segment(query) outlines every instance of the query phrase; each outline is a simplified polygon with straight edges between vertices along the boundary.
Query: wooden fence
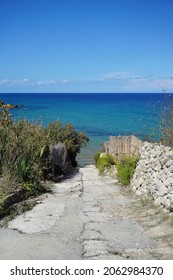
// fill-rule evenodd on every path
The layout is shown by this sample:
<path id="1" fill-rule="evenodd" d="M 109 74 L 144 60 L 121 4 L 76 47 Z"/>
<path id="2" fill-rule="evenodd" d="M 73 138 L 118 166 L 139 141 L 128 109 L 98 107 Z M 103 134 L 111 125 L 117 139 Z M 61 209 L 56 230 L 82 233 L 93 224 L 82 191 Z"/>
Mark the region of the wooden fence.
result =
<path id="1" fill-rule="evenodd" d="M 132 135 L 133 136 L 110 136 L 110 137 L 109 141 L 104 144 L 104 148 L 106 153 L 109 153 L 114 155 L 119 158 L 126 155 L 134 156 L 132 155 L 137 156 L 139 152 L 139 151 L 143 144 L 143 141 Z"/>

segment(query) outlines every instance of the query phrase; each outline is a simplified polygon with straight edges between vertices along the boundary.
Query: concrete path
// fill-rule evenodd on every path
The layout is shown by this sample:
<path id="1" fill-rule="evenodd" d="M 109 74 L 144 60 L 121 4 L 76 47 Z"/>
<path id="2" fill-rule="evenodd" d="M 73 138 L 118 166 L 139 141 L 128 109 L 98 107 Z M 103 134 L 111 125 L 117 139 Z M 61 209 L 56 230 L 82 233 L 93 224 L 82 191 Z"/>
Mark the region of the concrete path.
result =
<path id="1" fill-rule="evenodd" d="M 169 217 L 153 206 L 151 202 L 143 201 L 130 192 L 129 188 L 120 186 L 112 178 L 99 176 L 97 171 L 94 166 L 88 166 L 80 169 L 78 173 L 59 184 L 55 184 L 52 194 L 44 194 L 39 199 L 39 203 L 31 210 L 22 215 L 18 216 L 8 224 L 8 228 L 0 228 L 0 259 L 107 259 L 173 259 L 173 219 Z"/>

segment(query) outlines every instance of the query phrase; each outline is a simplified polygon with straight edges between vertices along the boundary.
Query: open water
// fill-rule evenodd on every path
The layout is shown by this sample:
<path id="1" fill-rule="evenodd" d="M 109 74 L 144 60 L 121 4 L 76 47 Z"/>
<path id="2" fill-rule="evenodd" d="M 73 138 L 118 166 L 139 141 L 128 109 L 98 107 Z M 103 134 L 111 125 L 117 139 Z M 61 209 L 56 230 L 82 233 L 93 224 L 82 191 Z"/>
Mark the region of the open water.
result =
<path id="1" fill-rule="evenodd" d="M 158 124 L 159 120 L 159 108 L 164 99 L 164 94 L 111 94 L 107 93 L 103 94 L 41 94 L 19 94 L 0 94 L 0 98 L 6 103 L 23 105 L 16 110 L 12 110 L 13 118 L 26 118 L 32 121 L 42 121 L 45 126 L 49 123 L 59 119 L 63 124 L 72 123 L 77 130 L 85 132 L 90 137 L 90 142 L 87 149 L 83 149 L 82 153 L 83 157 L 89 158 L 98 150 L 100 150 L 100 144 L 108 140 L 110 135 L 129 135 L 133 134 L 141 138 L 146 134 L 151 134 Z"/>

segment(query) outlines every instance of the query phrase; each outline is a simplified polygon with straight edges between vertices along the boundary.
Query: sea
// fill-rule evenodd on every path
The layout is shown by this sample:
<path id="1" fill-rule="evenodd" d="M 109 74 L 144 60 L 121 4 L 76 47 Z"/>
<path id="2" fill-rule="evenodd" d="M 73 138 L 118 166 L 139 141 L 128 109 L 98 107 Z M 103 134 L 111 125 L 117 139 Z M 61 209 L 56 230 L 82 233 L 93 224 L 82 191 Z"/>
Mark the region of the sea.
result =
<path id="1" fill-rule="evenodd" d="M 45 127 L 50 123 L 59 120 L 64 124 L 70 123 L 74 126 L 76 130 L 81 131 L 87 134 L 90 140 L 87 147 L 83 148 L 78 158 L 81 161 L 90 162 L 96 152 L 101 150 L 104 142 L 108 141 L 111 135 L 117 136 L 134 135 L 142 139 L 146 138 L 146 135 L 153 135 L 157 138 L 157 128 L 159 124 L 159 116 L 160 108 L 164 100 L 164 94 L 156 93 L 151 94 L 135 93 L 136 94 L 128 93 L 115 94 L 105 93 L 88 93 L 75 94 L 69 93 L 56 94 L 54 93 L 35 93 L 29 94 L 16 93 L 6 94 L 0 93 L 0 99 L 7 103 L 20 105 L 19 108 L 11 110 L 12 118 L 16 119 L 21 118 L 26 118 L 33 122 L 42 122 Z"/>

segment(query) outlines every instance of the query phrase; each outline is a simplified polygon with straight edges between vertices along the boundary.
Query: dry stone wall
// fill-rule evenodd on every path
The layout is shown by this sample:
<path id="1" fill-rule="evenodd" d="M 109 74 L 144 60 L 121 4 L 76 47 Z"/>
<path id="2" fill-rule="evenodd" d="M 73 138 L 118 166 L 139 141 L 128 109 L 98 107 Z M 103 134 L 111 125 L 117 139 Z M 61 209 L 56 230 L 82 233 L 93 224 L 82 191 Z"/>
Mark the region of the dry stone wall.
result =
<path id="1" fill-rule="evenodd" d="M 173 213 L 173 150 L 168 147 L 154 143 L 155 144 L 148 143 L 146 142 L 140 150 L 140 158 L 135 171 L 133 178 L 131 182 L 132 189 L 136 192 L 137 195 L 150 196 L 154 199 L 154 203 L 159 206 Z"/>

